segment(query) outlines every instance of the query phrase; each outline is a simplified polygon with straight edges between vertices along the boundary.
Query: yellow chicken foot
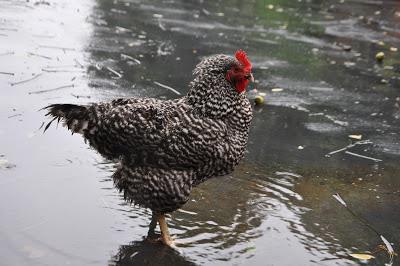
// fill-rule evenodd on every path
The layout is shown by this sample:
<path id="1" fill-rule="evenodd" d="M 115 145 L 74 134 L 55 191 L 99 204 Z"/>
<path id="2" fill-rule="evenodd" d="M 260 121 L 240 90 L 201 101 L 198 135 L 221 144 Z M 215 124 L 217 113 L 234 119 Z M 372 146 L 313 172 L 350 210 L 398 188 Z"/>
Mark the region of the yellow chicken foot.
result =
<path id="1" fill-rule="evenodd" d="M 175 246 L 173 239 L 170 236 L 164 213 L 160 215 L 158 215 L 158 222 L 160 227 L 162 242 L 166 245 L 170 247 L 174 248 Z"/>

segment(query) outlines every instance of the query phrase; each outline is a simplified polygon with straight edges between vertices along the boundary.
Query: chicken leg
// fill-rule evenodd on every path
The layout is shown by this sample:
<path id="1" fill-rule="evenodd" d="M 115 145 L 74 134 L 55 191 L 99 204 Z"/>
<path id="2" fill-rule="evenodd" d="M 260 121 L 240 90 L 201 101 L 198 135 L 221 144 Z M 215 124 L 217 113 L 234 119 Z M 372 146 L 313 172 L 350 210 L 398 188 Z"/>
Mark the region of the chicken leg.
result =
<path id="1" fill-rule="evenodd" d="M 170 236 L 168 228 L 164 214 L 159 214 L 157 219 L 160 227 L 162 242 L 166 245 L 170 247 L 174 248 L 175 246 L 173 239 Z"/>
<path id="2" fill-rule="evenodd" d="M 158 220 L 157 219 L 158 215 L 154 212 L 153 211 L 151 221 L 149 227 L 148 233 L 147 235 L 147 239 L 152 239 L 156 235 L 155 230 L 155 229 L 157 225 Z"/>

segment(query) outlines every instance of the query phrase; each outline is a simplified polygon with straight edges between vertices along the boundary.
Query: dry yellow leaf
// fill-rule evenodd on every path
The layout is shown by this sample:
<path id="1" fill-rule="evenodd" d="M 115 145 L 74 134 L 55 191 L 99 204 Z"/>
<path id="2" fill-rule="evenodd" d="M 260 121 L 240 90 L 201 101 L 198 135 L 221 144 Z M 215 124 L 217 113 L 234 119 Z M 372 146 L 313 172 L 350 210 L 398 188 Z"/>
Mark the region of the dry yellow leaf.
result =
<path id="1" fill-rule="evenodd" d="M 348 137 L 352 139 L 361 140 L 362 139 L 362 135 L 349 135 Z"/>
<path id="2" fill-rule="evenodd" d="M 372 256 L 374 255 L 368 254 L 357 253 L 348 254 L 351 256 L 351 257 L 362 260 L 368 260 L 376 257 Z"/>

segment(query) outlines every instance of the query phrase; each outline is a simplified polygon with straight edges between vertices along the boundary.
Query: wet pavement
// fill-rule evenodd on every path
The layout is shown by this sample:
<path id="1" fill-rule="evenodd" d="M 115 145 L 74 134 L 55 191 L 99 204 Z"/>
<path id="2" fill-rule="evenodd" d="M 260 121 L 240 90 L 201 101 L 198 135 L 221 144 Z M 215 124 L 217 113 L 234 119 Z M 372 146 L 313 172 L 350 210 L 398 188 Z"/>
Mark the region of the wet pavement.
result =
<path id="1" fill-rule="evenodd" d="M 386 252 L 375 253 L 376 259 L 361 262 L 348 254 L 371 252 L 382 242 L 374 230 L 386 237 L 397 252 L 400 241 L 400 130 L 400 51 L 400 4 L 396 1 L 331 0 L 327 1 L 173 1 L 77 1 L 16 1 L 0 1 L 0 256 L 2 265 L 309 265 L 384 265 L 390 261 Z M 219 53 L 232 54 L 242 47 L 252 60 L 258 93 L 265 93 L 266 104 L 255 108 L 247 155 L 233 175 L 210 180 L 194 190 L 190 200 L 183 209 L 173 213 L 169 222 L 172 232 L 180 246 L 179 252 L 143 240 L 150 218 L 150 211 L 127 205 L 113 187 L 110 177 L 115 167 L 86 146 L 79 136 L 71 136 L 62 128 L 52 128 L 44 135 L 38 129 L 45 120 L 41 108 L 51 103 L 87 103 L 132 96 L 143 96 L 170 99 L 186 93 L 193 67 L 204 56 Z M 338 192 L 354 213 L 366 220 L 373 230 L 356 218 L 331 196 Z M 331 155 L 325 155 L 355 142 L 349 135 L 361 135 L 365 143 Z M 379 52 L 385 52 L 384 62 L 378 63 L 374 57 Z M 396 256 L 391 265 L 400 265 Z"/>

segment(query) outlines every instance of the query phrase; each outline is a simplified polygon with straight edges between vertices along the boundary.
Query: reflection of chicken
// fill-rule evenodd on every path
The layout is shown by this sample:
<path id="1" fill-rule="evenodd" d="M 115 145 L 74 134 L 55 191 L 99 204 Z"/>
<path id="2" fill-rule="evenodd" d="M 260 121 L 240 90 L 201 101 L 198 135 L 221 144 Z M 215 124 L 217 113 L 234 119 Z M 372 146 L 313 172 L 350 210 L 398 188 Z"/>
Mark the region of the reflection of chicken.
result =
<path id="1" fill-rule="evenodd" d="M 118 99 L 107 103 L 98 103 L 89 105 L 55 104 L 46 107 L 53 118 L 47 125 L 46 130 L 55 119 L 62 120 L 73 133 L 80 133 L 101 154 L 109 159 L 119 159 L 121 164 L 113 176 L 116 187 L 123 192 L 126 200 L 151 209 L 159 223 L 163 242 L 168 245 L 172 244 L 166 223 L 164 214 L 178 209 L 186 202 L 193 187 L 211 177 L 229 174 L 244 155 L 252 113 L 250 104 L 244 93 L 247 84 L 252 80 L 251 65 L 245 53 L 241 50 L 235 53 L 236 58 L 224 55 L 215 55 L 201 61 L 194 70 L 195 77 L 190 86 L 187 96 L 173 100 L 162 100 L 147 98 Z M 152 224 L 154 229 L 156 223 L 154 218 Z"/>

